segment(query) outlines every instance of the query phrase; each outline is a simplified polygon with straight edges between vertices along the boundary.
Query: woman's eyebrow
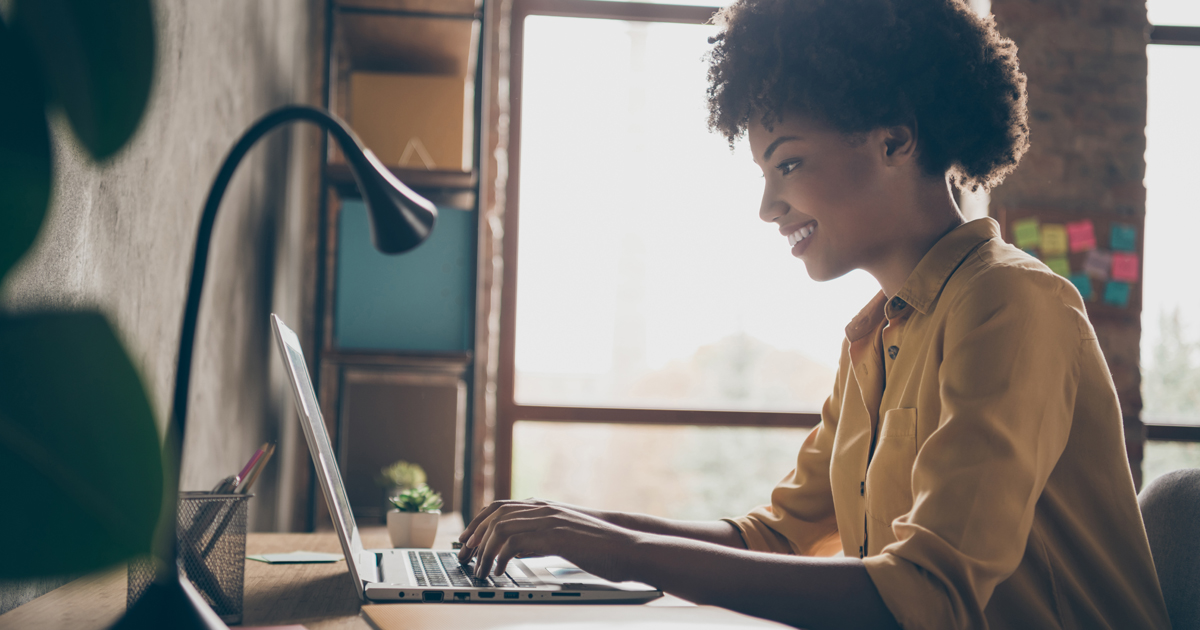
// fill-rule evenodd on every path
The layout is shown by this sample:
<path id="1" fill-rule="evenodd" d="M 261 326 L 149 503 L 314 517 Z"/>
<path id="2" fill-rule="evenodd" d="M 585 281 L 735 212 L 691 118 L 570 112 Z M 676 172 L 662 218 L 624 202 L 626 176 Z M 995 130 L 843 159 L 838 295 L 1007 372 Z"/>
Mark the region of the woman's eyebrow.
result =
<path id="1" fill-rule="evenodd" d="M 799 136 L 783 136 L 773 141 L 765 150 L 763 156 L 764 161 L 769 160 L 776 149 L 782 144 L 789 141 L 798 140 L 803 140 L 803 138 Z"/>

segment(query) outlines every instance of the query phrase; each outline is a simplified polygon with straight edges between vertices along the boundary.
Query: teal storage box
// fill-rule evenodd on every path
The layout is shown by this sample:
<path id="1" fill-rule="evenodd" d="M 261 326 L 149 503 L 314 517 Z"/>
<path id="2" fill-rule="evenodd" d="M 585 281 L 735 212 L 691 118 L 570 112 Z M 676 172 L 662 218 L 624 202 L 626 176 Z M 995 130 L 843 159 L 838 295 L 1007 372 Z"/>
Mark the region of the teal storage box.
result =
<path id="1" fill-rule="evenodd" d="M 356 200 L 342 203 L 338 224 L 338 254 L 335 291 L 335 345 L 339 349 L 432 352 L 465 352 L 471 350 L 473 317 L 476 216 L 474 212 L 441 207 L 432 236 L 414 250 L 397 256 L 384 255 L 375 249 L 370 238 L 370 227 L 365 204 Z"/>

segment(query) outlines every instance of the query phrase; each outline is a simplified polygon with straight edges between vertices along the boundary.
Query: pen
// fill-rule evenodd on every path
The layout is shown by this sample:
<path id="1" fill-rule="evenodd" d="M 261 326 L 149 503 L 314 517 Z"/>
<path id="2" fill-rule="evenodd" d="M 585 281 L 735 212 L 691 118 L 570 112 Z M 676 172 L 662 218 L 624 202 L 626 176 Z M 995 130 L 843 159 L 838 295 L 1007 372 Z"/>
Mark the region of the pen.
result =
<path id="1" fill-rule="evenodd" d="M 247 494 L 261 472 L 271 457 L 275 449 L 275 443 L 264 444 L 265 450 L 262 456 L 258 458 L 245 481 L 235 492 L 241 494 Z M 224 517 L 217 527 L 200 554 L 202 558 L 207 558 L 230 523 L 234 515 L 233 507 L 229 507 Z"/>
<path id="2" fill-rule="evenodd" d="M 249 474 L 237 488 L 235 492 L 243 494 L 248 493 L 258 476 L 265 467 L 272 455 L 276 447 L 274 442 L 265 445 L 265 450 L 255 463 Z"/>

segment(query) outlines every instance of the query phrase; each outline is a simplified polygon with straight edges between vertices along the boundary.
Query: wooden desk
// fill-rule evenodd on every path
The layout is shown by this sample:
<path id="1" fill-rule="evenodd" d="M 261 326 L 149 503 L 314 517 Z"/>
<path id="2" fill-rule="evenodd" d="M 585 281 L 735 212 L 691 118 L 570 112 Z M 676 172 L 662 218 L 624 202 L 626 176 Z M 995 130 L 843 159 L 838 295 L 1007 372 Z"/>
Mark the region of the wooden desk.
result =
<path id="1" fill-rule="evenodd" d="M 359 614 L 360 602 L 344 562 L 316 564 L 269 564 L 247 560 L 244 585 L 243 626 L 302 624 L 310 630 L 370 630 L 370 626 Z M 39 630 L 101 630 L 114 624 L 125 611 L 126 589 L 126 570 L 122 567 L 80 578 L 31 601 L 0 616 L 0 630 L 35 628 Z M 301 550 L 341 553 L 340 543 L 333 531 L 303 534 L 283 533 L 250 533 L 247 537 L 247 554 L 280 553 Z M 434 548 L 448 549 L 462 527 L 457 515 L 445 515 Z M 360 527 L 364 548 L 390 548 L 386 529 L 380 526 Z M 689 602 L 667 595 L 644 606 L 692 606 Z M 480 604 L 437 604 L 442 607 L 480 607 Z"/>

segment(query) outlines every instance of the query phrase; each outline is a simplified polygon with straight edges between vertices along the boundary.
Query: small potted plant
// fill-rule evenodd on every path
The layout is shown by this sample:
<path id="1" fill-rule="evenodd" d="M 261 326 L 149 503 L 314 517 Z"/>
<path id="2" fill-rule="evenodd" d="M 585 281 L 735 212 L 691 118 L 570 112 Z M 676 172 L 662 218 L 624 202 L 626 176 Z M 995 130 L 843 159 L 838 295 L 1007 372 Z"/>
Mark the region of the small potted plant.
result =
<path id="1" fill-rule="evenodd" d="M 407 490 L 418 487 L 427 483 L 426 473 L 420 465 L 402 460 L 399 460 L 382 468 L 379 475 L 376 479 L 376 484 L 381 488 L 382 512 L 385 516 L 387 510 L 391 509 L 391 498 L 396 496 Z"/>
<path id="2" fill-rule="evenodd" d="M 443 501 L 441 495 L 433 491 L 428 485 L 423 484 L 404 491 L 390 500 L 394 508 L 387 513 L 387 528 L 393 547 L 400 548 L 412 547 L 427 548 L 432 547 L 435 539 Z"/>

